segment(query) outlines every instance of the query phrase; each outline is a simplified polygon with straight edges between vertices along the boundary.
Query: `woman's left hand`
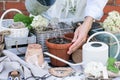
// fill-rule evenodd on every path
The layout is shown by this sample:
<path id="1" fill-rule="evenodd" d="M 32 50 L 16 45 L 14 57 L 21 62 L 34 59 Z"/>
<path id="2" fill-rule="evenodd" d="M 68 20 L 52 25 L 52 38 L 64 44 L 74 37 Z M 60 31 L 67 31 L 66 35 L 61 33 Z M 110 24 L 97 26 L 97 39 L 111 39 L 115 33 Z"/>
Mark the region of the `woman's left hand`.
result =
<path id="1" fill-rule="evenodd" d="M 76 30 L 74 34 L 74 37 L 72 41 L 73 44 L 71 45 L 67 53 L 70 54 L 72 53 L 82 46 L 85 42 L 87 38 L 89 30 L 91 29 L 92 21 L 93 23 L 93 18 L 88 16 L 88 17 L 85 18 L 85 20 L 82 25 L 79 26 Z"/>

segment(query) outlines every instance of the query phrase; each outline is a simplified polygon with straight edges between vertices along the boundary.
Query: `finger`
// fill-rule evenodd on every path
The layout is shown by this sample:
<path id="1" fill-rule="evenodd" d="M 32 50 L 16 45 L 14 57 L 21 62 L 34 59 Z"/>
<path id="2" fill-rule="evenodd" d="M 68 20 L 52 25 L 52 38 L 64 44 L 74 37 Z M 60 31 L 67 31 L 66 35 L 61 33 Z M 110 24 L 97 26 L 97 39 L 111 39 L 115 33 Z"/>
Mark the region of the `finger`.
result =
<path id="1" fill-rule="evenodd" d="M 82 38 L 80 42 L 80 39 L 79 39 L 72 45 L 71 46 L 69 49 L 68 55 L 69 54 L 70 54 L 77 50 L 78 48 L 82 47 L 82 46 L 85 42 L 84 38 L 83 40 Z"/>
<path id="2" fill-rule="evenodd" d="M 75 45 L 75 48 L 73 45 L 70 49 L 69 47 L 69 51 L 66 53 L 71 54 L 78 49 Z"/>
<path id="3" fill-rule="evenodd" d="M 69 54 L 73 53 L 75 51 L 82 45 L 83 41 L 78 40 L 70 46 L 68 53 Z"/>
<path id="4" fill-rule="evenodd" d="M 81 45 L 80 42 L 75 42 L 70 48 L 71 52 L 69 53 L 71 53 L 78 49 L 80 46 Z"/>
<path id="5" fill-rule="evenodd" d="M 75 42 L 77 40 L 79 32 L 78 28 L 77 28 L 74 34 L 74 36 L 72 42 Z"/>

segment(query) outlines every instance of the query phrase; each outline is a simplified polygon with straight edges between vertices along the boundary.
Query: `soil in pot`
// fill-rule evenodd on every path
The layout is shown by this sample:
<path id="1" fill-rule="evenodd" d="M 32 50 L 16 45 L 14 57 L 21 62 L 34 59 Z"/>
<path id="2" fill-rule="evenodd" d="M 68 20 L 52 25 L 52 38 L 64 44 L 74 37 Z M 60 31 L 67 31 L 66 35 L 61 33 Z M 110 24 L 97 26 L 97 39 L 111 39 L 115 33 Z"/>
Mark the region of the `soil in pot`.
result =
<path id="1" fill-rule="evenodd" d="M 51 38 L 46 40 L 46 46 L 48 47 L 48 51 L 52 54 L 65 60 L 68 61 L 70 56 L 67 54 L 67 52 L 71 44 L 71 40 L 66 39 L 62 37 L 59 37 L 55 38 Z M 52 65 L 58 67 L 63 67 L 68 65 L 64 63 L 53 58 L 50 58 L 51 62 Z"/>
<path id="2" fill-rule="evenodd" d="M 59 44 L 66 44 L 72 42 L 69 40 L 61 37 L 57 37 L 57 38 L 50 39 L 48 40 L 50 43 Z"/>

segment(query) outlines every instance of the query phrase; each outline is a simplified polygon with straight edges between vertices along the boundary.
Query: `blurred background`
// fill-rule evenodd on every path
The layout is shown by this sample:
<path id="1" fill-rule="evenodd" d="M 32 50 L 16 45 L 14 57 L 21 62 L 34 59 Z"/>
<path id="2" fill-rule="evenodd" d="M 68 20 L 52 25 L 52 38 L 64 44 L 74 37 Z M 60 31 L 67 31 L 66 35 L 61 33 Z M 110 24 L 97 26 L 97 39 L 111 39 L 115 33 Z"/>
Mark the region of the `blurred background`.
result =
<path id="1" fill-rule="evenodd" d="M 29 15 L 29 13 L 27 11 L 25 7 L 25 3 L 24 5 L 25 0 L 0 0 L 0 17 L 1 15 L 6 9 L 15 8 L 16 8 L 22 11 L 25 15 Z M 120 12 L 120 0 L 109 0 L 109 1 L 104 9 L 104 15 L 100 21 L 102 21 L 100 22 L 105 21 L 103 20 L 107 17 L 108 13 L 109 12 L 115 10 L 119 12 Z M 6 18 L 12 18 L 14 14 L 13 12 L 11 13 L 7 13 L 9 14 L 4 17 Z M 53 0 L 49 1 L 51 2 L 47 2 L 49 3 L 47 4 L 52 3 Z M 40 1 L 41 0 L 39 0 L 39 1 Z"/>

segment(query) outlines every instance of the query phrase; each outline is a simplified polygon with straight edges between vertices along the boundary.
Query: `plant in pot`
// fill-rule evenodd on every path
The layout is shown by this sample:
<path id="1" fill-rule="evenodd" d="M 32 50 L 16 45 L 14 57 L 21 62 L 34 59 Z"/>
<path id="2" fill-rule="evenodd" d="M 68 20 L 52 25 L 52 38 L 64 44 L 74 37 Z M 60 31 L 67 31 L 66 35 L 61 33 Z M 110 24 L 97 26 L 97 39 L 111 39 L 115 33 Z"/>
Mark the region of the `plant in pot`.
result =
<path id="1" fill-rule="evenodd" d="M 50 38 L 46 40 L 46 46 L 48 47 L 48 51 L 52 54 L 63 59 L 67 61 L 69 60 L 69 54 L 68 56 L 67 52 L 69 48 L 72 43 L 71 44 L 71 40 L 69 40 L 63 37 L 56 37 L 54 38 Z M 64 63 L 53 58 L 50 58 L 51 62 L 52 65 L 55 66 L 61 67 L 66 66 L 68 65 Z"/>
<path id="2" fill-rule="evenodd" d="M 64 33 L 64 38 L 68 39 L 72 41 L 73 37 L 74 37 L 74 33 L 70 32 L 65 34 Z"/>

